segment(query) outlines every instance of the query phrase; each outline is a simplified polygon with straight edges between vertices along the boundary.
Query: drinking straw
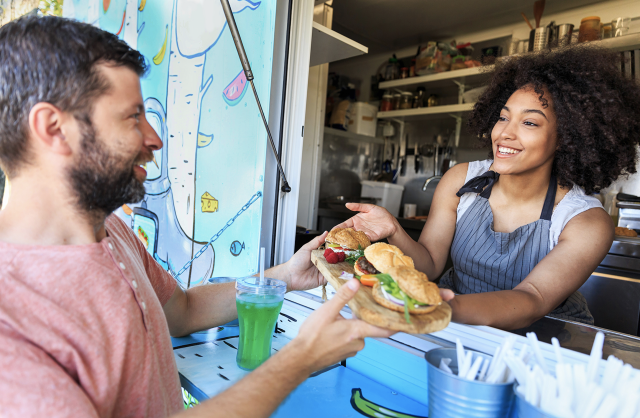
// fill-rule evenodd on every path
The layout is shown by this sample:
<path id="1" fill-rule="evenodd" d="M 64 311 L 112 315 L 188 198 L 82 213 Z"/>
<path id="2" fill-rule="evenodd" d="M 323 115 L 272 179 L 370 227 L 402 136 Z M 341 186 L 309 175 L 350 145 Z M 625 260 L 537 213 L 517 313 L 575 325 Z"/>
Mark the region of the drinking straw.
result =
<path id="1" fill-rule="evenodd" d="M 620 381 L 619 377 L 623 364 L 623 362 L 612 355 L 610 355 L 607 360 L 601 383 L 601 388 L 602 386 L 606 392 L 612 392 L 615 386 L 616 382 Z"/>
<path id="2" fill-rule="evenodd" d="M 546 363 L 542 354 L 536 334 L 533 332 L 531 332 L 526 334 L 532 349 L 535 355 L 537 363 L 538 363 L 542 370 L 545 374 L 549 374 L 549 372 Z"/>
<path id="3" fill-rule="evenodd" d="M 439 365 L 439 369 L 440 369 L 451 374 L 453 374 L 453 373 L 449 366 L 451 359 L 447 358 L 441 358 Z"/>
<path id="4" fill-rule="evenodd" d="M 483 364 L 479 374 L 478 379 L 480 381 L 484 381 L 485 379 L 488 368 L 491 361 L 488 359 L 486 359 Z"/>
<path id="5" fill-rule="evenodd" d="M 264 285 L 264 272 L 265 254 L 265 248 L 263 247 L 261 247 L 260 252 L 260 285 Z"/>
<path id="6" fill-rule="evenodd" d="M 467 373 L 465 377 L 469 380 L 475 380 L 481 365 L 483 361 L 483 358 L 479 356 L 478 355 Z"/>
<path id="7" fill-rule="evenodd" d="M 560 364 L 564 364 L 560 349 L 560 345 L 558 339 L 554 337 L 551 340 L 554 350 L 556 358 L 557 363 Z"/>
<path id="8" fill-rule="evenodd" d="M 463 346 L 459 338 L 457 338 L 456 341 L 456 352 L 457 356 L 458 372 L 459 377 L 464 367 L 465 355 Z"/>
<path id="9" fill-rule="evenodd" d="M 598 332 L 595 337 L 587 367 L 587 382 L 595 382 L 599 363 L 602 357 L 602 352 L 604 340 L 604 335 L 602 332 Z"/>
<path id="10" fill-rule="evenodd" d="M 618 398 L 611 394 L 607 394 L 605 398 L 592 416 L 592 417 L 603 418 L 611 418 L 615 412 L 619 402 Z"/>

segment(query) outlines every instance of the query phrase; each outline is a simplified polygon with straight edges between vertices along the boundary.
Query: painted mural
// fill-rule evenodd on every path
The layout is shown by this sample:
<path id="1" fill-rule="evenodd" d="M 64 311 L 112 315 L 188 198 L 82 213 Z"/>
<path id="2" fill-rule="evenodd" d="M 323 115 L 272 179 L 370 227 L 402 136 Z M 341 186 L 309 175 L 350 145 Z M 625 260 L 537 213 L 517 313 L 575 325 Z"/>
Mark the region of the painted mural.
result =
<path id="1" fill-rule="evenodd" d="M 64 16 L 88 22 L 117 35 L 144 55 L 149 69 L 141 80 L 147 118 L 163 141 L 164 147 L 154 153 L 155 161 L 147 165 L 146 197 L 141 203 L 124 206 L 116 212 L 134 231 L 153 256 L 186 287 L 204 283 L 211 277 L 239 277 L 255 273 L 259 251 L 266 135 L 252 92 L 246 95 L 247 85 L 219 0 L 66 0 L 63 11 Z M 267 113 L 269 104 L 276 4 L 274 0 L 229 0 L 254 73 L 256 88 Z"/>

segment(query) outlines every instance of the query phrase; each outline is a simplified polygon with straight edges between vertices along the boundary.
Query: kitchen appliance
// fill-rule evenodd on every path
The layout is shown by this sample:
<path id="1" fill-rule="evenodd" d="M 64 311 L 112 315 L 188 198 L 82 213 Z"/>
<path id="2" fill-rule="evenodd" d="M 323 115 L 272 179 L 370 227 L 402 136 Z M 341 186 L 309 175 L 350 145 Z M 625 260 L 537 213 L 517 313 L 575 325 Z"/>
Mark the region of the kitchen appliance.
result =
<path id="1" fill-rule="evenodd" d="M 393 216 L 398 217 L 404 187 L 399 185 L 385 182 L 367 181 L 362 181 L 362 188 L 361 197 L 379 199 L 378 205 L 388 210 Z"/>

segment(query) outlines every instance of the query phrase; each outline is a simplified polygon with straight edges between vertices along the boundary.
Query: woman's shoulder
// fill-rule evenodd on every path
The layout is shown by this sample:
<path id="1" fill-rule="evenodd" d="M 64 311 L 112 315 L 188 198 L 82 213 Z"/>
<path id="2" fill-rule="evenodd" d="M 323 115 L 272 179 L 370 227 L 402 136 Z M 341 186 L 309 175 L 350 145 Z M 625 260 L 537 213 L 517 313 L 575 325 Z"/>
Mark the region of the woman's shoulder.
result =
<path id="1" fill-rule="evenodd" d="M 587 195 L 581 187 L 574 185 L 565 195 L 555 208 L 551 219 L 552 223 L 560 224 L 562 228 L 566 225 L 566 223 L 574 217 L 590 209 L 597 208 L 603 208 L 602 203 L 595 197 Z"/>
<path id="2" fill-rule="evenodd" d="M 467 174 L 465 179 L 465 183 L 473 178 L 481 175 L 488 171 L 492 164 L 493 160 L 488 159 L 486 160 L 482 160 L 469 162 L 468 165 Z"/>

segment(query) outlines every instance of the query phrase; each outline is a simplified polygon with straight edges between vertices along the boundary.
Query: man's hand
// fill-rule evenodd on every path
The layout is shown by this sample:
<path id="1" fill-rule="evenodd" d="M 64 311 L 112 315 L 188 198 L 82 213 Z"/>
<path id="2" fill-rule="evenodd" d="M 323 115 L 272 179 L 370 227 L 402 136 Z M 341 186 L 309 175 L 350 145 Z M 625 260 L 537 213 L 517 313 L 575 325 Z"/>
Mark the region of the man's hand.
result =
<path id="1" fill-rule="evenodd" d="M 358 291 L 360 284 L 356 279 L 351 279 L 341 287 L 331 300 L 326 302 L 306 319 L 302 325 L 296 338 L 284 348 L 294 349 L 301 354 L 309 373 L 322 369 L 352 356 L 364 348 L 364 337 L 372 337 L 385 338 L 397 333 L 394 331 L 386 330 L 369 324 L 361 320 L 355 319 L 345 319 L 340 315 L 340 311 L 344 306 Z"/>
<path id="2" fill-rule="evenodd" d="M 322 275 L 311 261 L 311 251 L 315 250 L 323 244 L 327 233 L 325 232 L 300 248 L 300 250 L 294 254 L 290 260 L 281 266 L 277 266 L 270 270 L 270 276 L 285 281 L 288 286 L 288 291 L 295 290 L 303 290 L 312 289 L 327 283 L 326 279 Z"/>
<path id="3" fill-rule="evenodd" d="M 353 228 L 356 230 L 364 232 L 372 241 L 378 241 L 390 237 L 396 233 L 398 226 L 396 218 L 383 208 L 372 204 L 348 203 L 345 205 L 349 210 L 361 212 L 334 228 Z"/>

